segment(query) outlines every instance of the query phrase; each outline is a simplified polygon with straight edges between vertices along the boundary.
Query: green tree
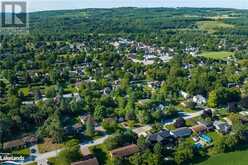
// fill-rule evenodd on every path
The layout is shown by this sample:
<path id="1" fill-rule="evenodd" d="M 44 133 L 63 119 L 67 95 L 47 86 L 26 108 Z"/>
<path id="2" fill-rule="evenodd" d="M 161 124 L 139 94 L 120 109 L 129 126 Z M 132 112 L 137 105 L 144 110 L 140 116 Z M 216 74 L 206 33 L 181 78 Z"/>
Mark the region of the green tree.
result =
<path id="1" fill-rule="evenodd" d="M 216 108 L 218 105 L 218 98 L 216 90 L 214 90 L 210 92 L 209 95 L 208 99 L 208 103 L 207 103 L 209 107 L 214 108 Z"/>
<path id="2" fill-rule="evenodd" d="M 158 155 L 161 155 L 163 151 L 163 147 L 160 143 L 156 143 L 153 148 L 154 153 Z"/>
<path id="3" fill-rule="evenodd" d="M 51 87 L 46 87 L 45 90 L 45 94 L 47 98 L 51 98 L 55 97 L 57 93 L 55 87 L 53 86 L 49 86 Z"/>
<path id="4" fill-rule="evenodd" d="M 87 121 L 86 122 L 86 129 L 85 133 L 86 135 L 91 137 L 94 136 L 95 132 L 95 129 L 92 117 L 88 117 Z"/>
<path id="5" fill-rule="evenodd" d="M 147 147 L 146 139 L 142 134 L 137 140 L 137 144 L 140 150 L 140 151 L 144 151 Z"/>
<path id="6" fill-rule="evenodd" d="M 118 128 L 118 123 L 116 122 L 117 121 L 111 118 L 109 119 L 107 119 L 102 122 L 102 126 L 105 130 L 109 132 L 113 132 L 117 130 Z"/>
<path id="7" fill-rule="evenodd" d="M 98 105 L 97 105 L 94 112 L 94 117 L 95 119 L 100 121 L 101 120 L 105 117 L 106 109 L 104 106 Z"/>
<path id="8" fill-rule="evenodd" d="M 104 144 L 107 150 L 111 150 L 117 148 L 119 144 L 119 138 L 118 140 L 119 137 L 115 135 L 114 136 L 110 136 L 109 138 L 105 140 Z"/>
<path id="9" fill-rule="evenodd" d="M 192 144 L 185 142 L 181 142 L 183 143 L 180 143 L 176 149 L 175 156 L 175 160 L 177 164 L 182 164 L 188 162 L 192 160 L 194 155 L 193 151 L 193 147 Z"/>
<path id="10" fill-rule="evenodd" d="M 73 162 L 80 160 L 81 156 L 80 151 L 79 141 L 74 139 L 69 141 L 65 144 L 65 146 L 64 150 L 61 151 L 58 156 L 55 162 L 55 165 L 69 165 Z"/>
<path id="11" fill-rule="evenodd" d="M 146 111 L 139 111 L 137 114 L 137 119 L 138 119 L 140 123 L 145 124 L 149 123 L 151 119 L 151 114 Z"/>
<path id="12" fill-rule="evenodd" d="M 219 137 L 221 138 L 217 138 L 214 142 L 214 146 L 212 150 L 213 150 L 213 153 L 217 153 L 215 154 L 226 152 L 227 150 L 227 146 L 225 142 L 225 137 Z"/>

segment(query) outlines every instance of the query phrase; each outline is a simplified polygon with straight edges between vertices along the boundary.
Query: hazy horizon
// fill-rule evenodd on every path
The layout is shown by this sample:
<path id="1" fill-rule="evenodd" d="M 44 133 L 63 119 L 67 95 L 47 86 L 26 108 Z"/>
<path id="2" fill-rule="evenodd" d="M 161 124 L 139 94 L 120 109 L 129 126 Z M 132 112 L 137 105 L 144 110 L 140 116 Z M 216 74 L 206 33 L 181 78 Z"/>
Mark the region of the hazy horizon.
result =
<path id="1" fill-rule="evenodd" d="M 54 10 L 65 10 L 74 9 L 97 8 L 105 8 L 128 7 L 181 7 L 188 7 L 203 8 L 201 7 L 208 8 L 227 8 L 244 9 L 248 9 L 248 2 L 244 2 L 247 0 L 237 0 L 234 2 L 231 0 L 221 0 L 217 1 L 213 0 L 162 0 L 127 0 L 25 0 L 28 2 L 28 6 L 29 12 L 41 11 Z M 12 1 L 10 0 L 4 0 L 5 1 Z"/>

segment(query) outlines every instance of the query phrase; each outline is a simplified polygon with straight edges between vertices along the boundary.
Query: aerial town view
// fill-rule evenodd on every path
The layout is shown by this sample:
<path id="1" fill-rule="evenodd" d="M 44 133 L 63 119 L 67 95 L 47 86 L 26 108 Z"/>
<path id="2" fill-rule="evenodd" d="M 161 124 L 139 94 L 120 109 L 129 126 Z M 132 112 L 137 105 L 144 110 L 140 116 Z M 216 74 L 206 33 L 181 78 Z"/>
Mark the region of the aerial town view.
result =
<path id="1" fill-rule="evenodd" d="M 0 165 L 248 165 L 248 3 L 243 0 L 223 0 L 215 1 L 191 0 L 157 0 L 151 1 L 145 0 L 27 0 L 0 0 L 0 139 Z"/>

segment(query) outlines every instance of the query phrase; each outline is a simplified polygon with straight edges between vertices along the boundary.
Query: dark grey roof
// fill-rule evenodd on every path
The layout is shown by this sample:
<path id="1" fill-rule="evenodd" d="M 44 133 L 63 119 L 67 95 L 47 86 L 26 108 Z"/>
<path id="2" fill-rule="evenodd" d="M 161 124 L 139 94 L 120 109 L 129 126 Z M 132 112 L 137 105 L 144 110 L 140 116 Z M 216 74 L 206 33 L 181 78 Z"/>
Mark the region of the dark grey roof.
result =
<path id="1" fill-rule="evenodd" d="M 185 137 L 191 135 L 192 132 L 191 129 L 190 129 L 187 127 L 181 127 L 183 128 L 179 128 L 173 131 L 172 130 L 172 134 L 176 137 Z"/>
<path id="2" fill-rule="evenodd" d="M 229 132 L 231 127 L 226 123 L 223 123 L 218 125 L 219 126 L 219 130 L 224 133 L 225 133 Z"/>
<path id="3" fill-rule="evenodd" d="M 196 122 L 199 124 L 205 125 L 203 126 L 209 127 L 213 126 L 213 122 L 204 120 L 202 120 L 200 121 Z"/>
<path id="4" fill-rule="evenodd" d="M 150 135 L 148 138 L 149 141 L 155 141 L 160 142 L 164 140 L 164 139 L 172 136 L 168 130 L 164 130 L 159 132 L 158 132 Z"/>

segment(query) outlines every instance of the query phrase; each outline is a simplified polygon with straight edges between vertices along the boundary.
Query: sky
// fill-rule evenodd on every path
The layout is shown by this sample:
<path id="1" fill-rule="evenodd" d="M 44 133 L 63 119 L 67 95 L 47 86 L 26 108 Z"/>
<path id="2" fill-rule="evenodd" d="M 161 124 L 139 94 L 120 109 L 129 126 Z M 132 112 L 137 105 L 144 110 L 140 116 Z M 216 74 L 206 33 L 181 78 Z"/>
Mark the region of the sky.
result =
<path id="1" fill-rule="evenodd" d="M 28 8 L 29 12 L 37 11 L 52 10 L 74 9 L 95 8 L 102 8 L 125 7 L 210 7 L 231 8 L 244 9 L 248 9 L 248 0 L 26 0 L 28 3 Z M 12 1 L 10 0 L 0 0 L 0 2 L 3 1 Z"/>

